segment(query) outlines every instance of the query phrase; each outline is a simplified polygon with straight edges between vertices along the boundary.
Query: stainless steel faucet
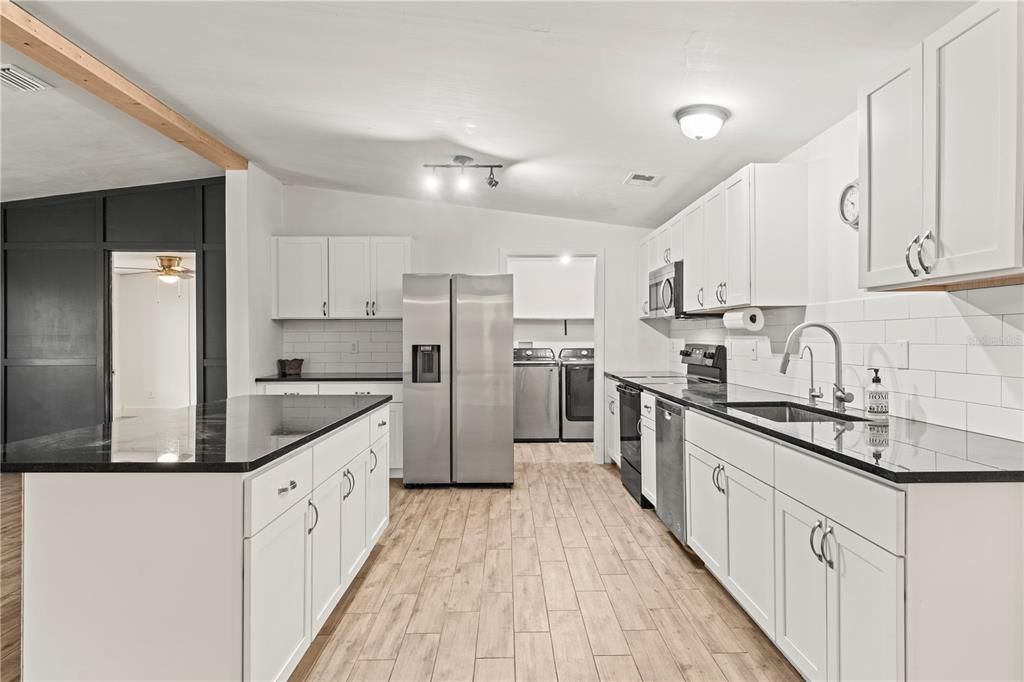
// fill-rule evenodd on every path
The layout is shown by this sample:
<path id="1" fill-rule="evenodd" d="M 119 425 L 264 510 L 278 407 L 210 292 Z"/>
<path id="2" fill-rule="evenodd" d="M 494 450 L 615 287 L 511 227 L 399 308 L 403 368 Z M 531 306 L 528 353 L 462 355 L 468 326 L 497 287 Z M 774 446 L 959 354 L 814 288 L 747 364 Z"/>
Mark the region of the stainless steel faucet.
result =
<path id="1" fill-rule="evenodd" d="M 824 397 L 820 387 L 816 387 L 814 376 L 814 357 L 813 350 L 809 345 L 805 345 L 801 350 L 799 358 L 803 359 L 805 351 L 809 355 L 810 363 L 810 387 L 808 390 L 808 396 L 809 404 L 813 406 L 816 405 L 818 399 Z"/>
<path id="2" fill-rule="evenodd" d="M 837 412 L 844 413 L 846 409 L 846 404 L 853 401 L 853 394 L 846 391 L 842 384 L 842 358 L 841 341 L 836 331 L 826 324 L 814 322 L 806 322 L 796 327 L 790 334 L 787 340 L 779 371 L 785 375 L 788 368 L 792 353 L 796 350 L 802 331 L 809 328 L 819 328 L 826 332 L 833 340 L 835 351 L 835 378 L 833 384 L 833 409 Z"/>

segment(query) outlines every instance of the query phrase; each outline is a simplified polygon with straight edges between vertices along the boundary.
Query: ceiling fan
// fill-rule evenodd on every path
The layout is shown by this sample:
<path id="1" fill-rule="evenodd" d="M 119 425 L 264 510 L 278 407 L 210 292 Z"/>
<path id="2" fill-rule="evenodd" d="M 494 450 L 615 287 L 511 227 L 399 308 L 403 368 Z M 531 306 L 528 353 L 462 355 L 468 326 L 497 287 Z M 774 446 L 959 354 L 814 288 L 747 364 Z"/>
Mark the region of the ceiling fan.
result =
<path id="1" fill-rule="evenodd" d="M 138 272 L 125 273 L 128 275 L 139 275 L 155 273 L 160 281 L 166 283 L 171 284 L 183 279 L 193 279 L 195 275 L 195 271 L 181 265 L 182 257 L 178 256 L 156 256 L 157 268 L 143 268 L 119 267 L 118 270 L 137 270 Z"/>

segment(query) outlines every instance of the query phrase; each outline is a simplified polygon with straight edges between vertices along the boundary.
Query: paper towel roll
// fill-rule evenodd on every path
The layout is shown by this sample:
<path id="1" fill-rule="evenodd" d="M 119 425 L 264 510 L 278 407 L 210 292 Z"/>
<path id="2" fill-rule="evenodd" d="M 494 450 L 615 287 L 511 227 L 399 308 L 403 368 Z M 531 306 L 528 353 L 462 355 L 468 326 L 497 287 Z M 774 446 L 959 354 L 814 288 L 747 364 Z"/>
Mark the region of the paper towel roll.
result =
<path id="1" fill-rule="evenodd" d="M 723 317 L 723 322 L 726 329 L 742 329 L 748 331 L 755 332 L 761 330 L 764 325 L 764 317 L 761 309 L 754 307 L 750 307 L 725 313 Z"/>

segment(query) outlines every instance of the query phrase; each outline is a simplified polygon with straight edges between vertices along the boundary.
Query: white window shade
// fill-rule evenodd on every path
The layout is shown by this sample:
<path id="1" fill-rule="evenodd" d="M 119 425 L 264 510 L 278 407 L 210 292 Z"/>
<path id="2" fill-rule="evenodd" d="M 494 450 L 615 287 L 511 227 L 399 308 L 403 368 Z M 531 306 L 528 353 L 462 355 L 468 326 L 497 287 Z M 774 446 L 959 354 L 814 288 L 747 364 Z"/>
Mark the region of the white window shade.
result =
<path id="1" fill-rule="evenodd" d="M 594 319 L 596 258 L 592 257 L 574 257 L 565 262 L 562 257 L 508 257 L 507 271 L 513 275 L 514 305 L 514 317 L 518 319 Z"/>

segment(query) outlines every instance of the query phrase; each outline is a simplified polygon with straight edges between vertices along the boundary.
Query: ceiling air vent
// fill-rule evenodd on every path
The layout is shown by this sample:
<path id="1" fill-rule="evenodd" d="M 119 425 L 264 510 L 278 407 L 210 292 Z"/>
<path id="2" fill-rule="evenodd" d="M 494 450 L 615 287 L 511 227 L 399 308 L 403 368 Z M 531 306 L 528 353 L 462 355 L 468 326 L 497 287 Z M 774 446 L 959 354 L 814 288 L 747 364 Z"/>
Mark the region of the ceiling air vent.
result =
<path id="1" fill-rule="evenodd" d="M 653 175 L 633 172 L 629 174 L 624 181 L 624 184 L 629 185 L 645 187 L 655 187 L 661 182 L 661 177 Z"/>
<path id="2" fill-rule="evenodd" d="M 3 85 L 15 90 L 23 92 L 39 92 L 53 87 L 47 83 L 16 66 L 11 64 L 2 64 L 0 67 L 0 81 L 2 81 Z"/>

